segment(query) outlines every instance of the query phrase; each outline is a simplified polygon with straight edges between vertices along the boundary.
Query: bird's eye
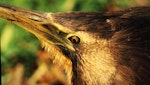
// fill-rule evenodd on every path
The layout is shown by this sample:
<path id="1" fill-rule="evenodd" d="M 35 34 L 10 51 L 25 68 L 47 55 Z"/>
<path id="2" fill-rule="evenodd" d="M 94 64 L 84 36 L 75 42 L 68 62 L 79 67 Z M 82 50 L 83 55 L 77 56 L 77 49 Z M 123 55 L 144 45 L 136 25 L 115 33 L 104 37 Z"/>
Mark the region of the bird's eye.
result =
<path id="1" fill-rule="evenodd" d="M 68 39 L 74 44 L 79 44 L 80 42 L 80 38 L 77 36 L 70 36 Z"/>

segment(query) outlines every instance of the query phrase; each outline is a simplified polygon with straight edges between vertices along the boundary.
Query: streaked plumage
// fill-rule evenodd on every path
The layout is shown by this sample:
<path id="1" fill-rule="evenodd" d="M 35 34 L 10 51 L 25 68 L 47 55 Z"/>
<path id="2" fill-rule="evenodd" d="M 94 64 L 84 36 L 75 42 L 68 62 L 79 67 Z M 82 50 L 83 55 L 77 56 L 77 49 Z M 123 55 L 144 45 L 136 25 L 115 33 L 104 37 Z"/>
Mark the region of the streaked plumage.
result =
<path id="1" fill-rule="evenodd" d="M 50 53 L 51 57 L 54 61 L 54 63 L 58 63 L 65 71 L 67 75 L 68 82 L 73 82 L 74 85 L 149 85 L 150 83 L 150 23 L 150 7 L 140 7 L 130 8 L 122 11 L 114 12 L 107 12 L 103 13 L 97 12 L 77 12 L 55 13 L 42 13 L 23 9 L 4 5 L 0 5 L 0 15 L 1 17 L 13 22 L 24 28 L 37 36 L 41 42 L 42 46 Z"/>

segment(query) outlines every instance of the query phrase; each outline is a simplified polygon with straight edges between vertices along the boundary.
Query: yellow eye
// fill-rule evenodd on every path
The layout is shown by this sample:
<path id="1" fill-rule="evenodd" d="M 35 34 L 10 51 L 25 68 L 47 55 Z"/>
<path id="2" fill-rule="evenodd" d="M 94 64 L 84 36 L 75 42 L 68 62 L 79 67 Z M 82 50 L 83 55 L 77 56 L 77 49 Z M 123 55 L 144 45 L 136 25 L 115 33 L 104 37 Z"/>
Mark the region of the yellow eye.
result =
<path id="1" fill-rule="evenodd" d="M 80 38 L 77 36 L 70 36 L 68 39 L 74 44 L 79 44 L 80 42 Z"/>

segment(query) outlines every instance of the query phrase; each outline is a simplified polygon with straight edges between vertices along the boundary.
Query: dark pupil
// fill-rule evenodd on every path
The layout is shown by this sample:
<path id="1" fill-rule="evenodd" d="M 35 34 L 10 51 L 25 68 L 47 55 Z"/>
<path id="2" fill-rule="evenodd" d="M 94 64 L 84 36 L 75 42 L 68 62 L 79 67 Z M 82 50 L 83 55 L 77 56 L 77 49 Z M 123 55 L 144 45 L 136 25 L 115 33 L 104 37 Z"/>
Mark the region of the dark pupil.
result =
<path id="1" fill-rule="evenodd" d="M 81 41 L 80 40 L 79 37 L 75 36 L 71 36 L 69 39 L 72 43 L 77 44 Z"/>

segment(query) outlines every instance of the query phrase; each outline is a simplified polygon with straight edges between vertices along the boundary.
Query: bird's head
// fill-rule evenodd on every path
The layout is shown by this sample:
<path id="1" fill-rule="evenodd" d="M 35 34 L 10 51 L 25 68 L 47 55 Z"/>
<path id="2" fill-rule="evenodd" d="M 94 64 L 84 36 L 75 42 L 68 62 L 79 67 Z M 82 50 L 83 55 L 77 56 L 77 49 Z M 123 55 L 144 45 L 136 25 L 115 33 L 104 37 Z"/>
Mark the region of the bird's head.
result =
<path id="1" fill-rule="evenodd" d="M 122 56 L 129 56 L 129 48 L 134 49 L 129 46 L 132 42 L 128 44 L 135 36 L 130 36 L 133 34 L 128 31 L 133 31 L 129 29 L 125 29 L 132 23 L 124 23 L 131 20 L 127 19 L 132 16 L 132 13 L 126 14 L 123 10 L 122 12 L 104 13 L 93 13 L 77 12 L 55 13 L 45 13 L 33 11 L 5 5 L 0 5 L 0 17 L 8 20 L 18 25 L 32 33 L 39 39 L 43 47 L 49 52 L 50 56 L 53 60 L 54 63 L 56 63 L 65 70 L 68 82 L 74 82 L 75 85 L 95 85 L 99 84 L 106 85 L 112 84 L 111 83 L 116 80 L 120 82 L 114 82 L 119 84 L 126 80 L 126 84 L 130 84 L 134 83 L 134 73 L 132 69 L 128 68 L 124 62 L 124 61 L 133 60 L 127 57 L 122 60 Z M 149 43 L 148 39 L 145 43 Z M 119 65 L 117 64 L 123 64 L 123 66 Z M 126 48 L 123 51 L 122 48 Z M 145 52 L 147 52 L 147 48 L 146 50 Z M 127 53 L 124 52 L 127 51 Z M 119 20 L 118 18 L 119 15 Z M 150 35 L 145 35 L 148 36 Z M 132 40 L 135 41 L 137 40 Z"/>

